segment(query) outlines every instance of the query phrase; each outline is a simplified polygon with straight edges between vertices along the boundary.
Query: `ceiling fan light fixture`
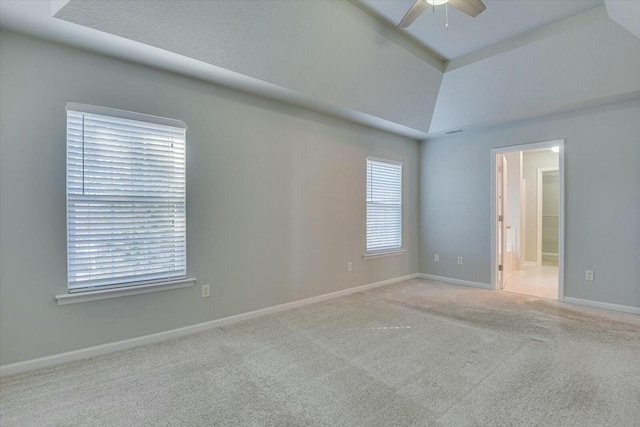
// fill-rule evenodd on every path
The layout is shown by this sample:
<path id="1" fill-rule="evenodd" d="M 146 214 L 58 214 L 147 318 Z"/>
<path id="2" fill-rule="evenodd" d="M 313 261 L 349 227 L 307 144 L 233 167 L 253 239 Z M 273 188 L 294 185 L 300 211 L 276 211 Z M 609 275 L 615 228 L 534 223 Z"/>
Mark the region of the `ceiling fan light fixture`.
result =
<path id="1" fill-rule="evenodd" d="M 431 6 L 435 12 L 436 6 L 445 5 L 446 22 L 447 22 L 446 26 L 448 29 L 448 5 L 450 4 L 463 13 L 472 17 L 475 17 L 487 8 L 481 0 L 415 0 L 413 4 L 396 27 L 404 29 L 408 27 L 426 10 Z"/>
<path id="2" fill-rule="evenodd" d="M 426 0 L 427 3 L 433 6 L 437 6 L 442 5 L 449 2 L 449 0 Z"/>

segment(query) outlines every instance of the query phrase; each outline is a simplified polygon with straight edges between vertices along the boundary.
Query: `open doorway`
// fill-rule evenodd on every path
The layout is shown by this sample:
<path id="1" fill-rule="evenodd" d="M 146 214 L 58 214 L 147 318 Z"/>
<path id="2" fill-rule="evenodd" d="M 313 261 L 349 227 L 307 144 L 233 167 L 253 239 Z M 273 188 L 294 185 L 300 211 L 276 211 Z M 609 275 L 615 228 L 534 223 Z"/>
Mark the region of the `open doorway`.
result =
<path id="1" fill-rule="evenodd" d="M 563 295 L 564 205 L 564 160 L 563 155 L 564 141 L 559 140 L 497 149 L 492 150 L 493 173 L 492 186 L 492 254 L 493 262 L 492 281 L 496 289 L 534 296 L 561 300 Z"/>

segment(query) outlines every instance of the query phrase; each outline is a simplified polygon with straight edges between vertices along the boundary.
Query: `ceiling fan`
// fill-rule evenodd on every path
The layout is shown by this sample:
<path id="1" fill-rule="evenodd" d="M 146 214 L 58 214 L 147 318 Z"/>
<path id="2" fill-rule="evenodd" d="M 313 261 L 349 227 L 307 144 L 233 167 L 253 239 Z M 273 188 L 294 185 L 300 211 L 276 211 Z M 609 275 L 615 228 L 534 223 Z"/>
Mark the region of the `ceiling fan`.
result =
<path id="1" fill-rule="evenodd" d="M 410 25 L 430 6 L 435 7 L 441 5 L 446 5 L 450 4 L 462 12 L 474 18 L 487 8 L 481 0 L 416 0 L 412 7 L 407 12 L 398 25 L 398 28 L 406 28 Z"/>

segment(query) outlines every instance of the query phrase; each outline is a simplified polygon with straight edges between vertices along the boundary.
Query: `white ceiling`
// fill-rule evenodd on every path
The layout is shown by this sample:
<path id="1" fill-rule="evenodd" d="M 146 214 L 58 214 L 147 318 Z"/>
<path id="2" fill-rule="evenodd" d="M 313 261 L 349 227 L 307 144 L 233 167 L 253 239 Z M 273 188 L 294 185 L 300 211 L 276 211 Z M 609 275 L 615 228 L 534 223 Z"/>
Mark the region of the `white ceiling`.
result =
<path id="1" fill-rule="evenodd" d="M 483 0 L 487 9 L 474 19 L 449 6 L 449 30 L 445 29 L 445 6 L 436 7 L 435 13 L 429 8 L 411 25 L 407 31 L 431 49 L 446 59 L 451 60 L 523 33 L 603 4 L 603 0 Z M 399 22 L 415 0 L 360 0 L 375 12 L 395 24 Z"/>

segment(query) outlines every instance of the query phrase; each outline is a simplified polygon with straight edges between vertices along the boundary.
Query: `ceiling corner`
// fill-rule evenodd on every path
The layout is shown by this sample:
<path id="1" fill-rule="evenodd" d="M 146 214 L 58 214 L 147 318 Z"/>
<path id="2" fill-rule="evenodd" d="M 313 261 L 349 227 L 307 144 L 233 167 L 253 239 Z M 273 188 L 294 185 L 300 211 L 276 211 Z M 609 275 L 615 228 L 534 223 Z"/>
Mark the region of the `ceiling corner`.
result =
<path id="1" fill-rule="evenodd" d="M 640 1 L 605 0 L 605 5 L 609 18 L 638 38 L 640 38 Z"/>
<path id="2" fill-rule="evenodd" d="M 51 14 L 51 16 L 55 16 L 58 12 L 66 6 L 71 0 L 50 0 Z"/>

